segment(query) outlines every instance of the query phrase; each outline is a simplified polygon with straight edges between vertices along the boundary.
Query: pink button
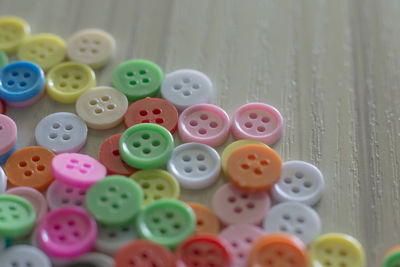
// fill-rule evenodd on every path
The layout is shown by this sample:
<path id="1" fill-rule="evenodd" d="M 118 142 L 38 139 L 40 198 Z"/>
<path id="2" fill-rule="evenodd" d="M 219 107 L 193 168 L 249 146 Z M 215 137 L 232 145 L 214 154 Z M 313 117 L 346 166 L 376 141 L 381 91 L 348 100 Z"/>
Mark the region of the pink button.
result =
<path id="1" fill-rule="evenodd" d="M 66 184 L 77 187 L 82 188 L 88 188 L 92 185 L 106 176 L 106 169 L 101 163 L 89 156 L 77 153 L 63 153 L 54 157 L 52 161 L 52 171 L 54 178 Z"/>
<path id="2" fill-rule="evenodd" d="M 95 221 L 87 212 L 80 208 L 76 207 L 63 207 L 48 213 L 43 219 L 39 226 L 37 236 L 40 246 L 50 257 L 67 258 L 77 257 L 91 250 L 94 246 L 97 235 L 97 226 Z"/>
<path id="3" fill-rule="evenodd" d="M 9 117 L 5 115 L 1 114 L 0 115 L 0 155 L 2 155 L 6 153 L 12 149 L 16 143 L 17 139 L 17 127 L 14 121 Z"/>
<path id="4" fill-rule="evenodd" d="M 86 189 L 74 187 L 63 183 L 59 181 L 54 181 L 49 187 L 46 194 L 46 198 L 49 206 L 51 210 L 57 209 L 57 208 L 65 206 L 73 206 L 84 207 L 86 193 Z"/>
<path id="5" fill-rule="evenodd" d="M 229 137 L 230 119 L 226 112 L 222 109 L 214 105 L 208 104 L 196 104 L 184 110 L 179 117 L 178 126 L 179 135 L 184 142 L 195 142 L 205 144 L 214 147 L 221 145 Z"/>
<path id="6" fill-rule="evenodd" d="M 260 141 L 268 145 L 271 145 L 277 142 L 281 137 L 283 133 L 283 118 L 277 109 L 269 105 L 262 103 L 250 103 L 242 106 L 235 112 L 231 129 L 233 136 L 237 139 L 248 139 Z"/>
<path id="7" fill-rule="evenodd" d="M 240 190 L 230 183 L 228 183 L 220 187 L 215 193 L 212 200 L 212 207 L 214 212 L 222 223 L 226 225 L 235 224 L 251 224 L 260 225 L 270 207 L 270 199 L 266 192 L 253 193 L 251 194 Z"/>
<path id="8" fill-rule="evenodd" d="M 235 224 L 237 225 L 232 225 L 226 228 L 221 232 L 220 231 L 219 237 L 227 241 L 229 250 L 233 256 L 233 266 L 238 267 L 248 267 L 248 257 L 251 248 L 254 242 L 260 237 L 266 234 L 258 227 L 253 225 L 243 224 Z"/>

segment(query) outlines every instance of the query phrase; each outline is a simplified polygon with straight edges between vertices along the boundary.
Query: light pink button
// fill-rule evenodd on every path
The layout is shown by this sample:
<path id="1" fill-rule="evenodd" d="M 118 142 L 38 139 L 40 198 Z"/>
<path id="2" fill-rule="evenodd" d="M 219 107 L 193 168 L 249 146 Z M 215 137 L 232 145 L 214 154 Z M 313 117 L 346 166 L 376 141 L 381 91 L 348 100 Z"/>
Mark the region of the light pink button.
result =
<path id="1" fill-rule="evenodd" d="M 6 153 L 12 149 L 16 143 L 17 139 L 17 127 L 14 121 L 9 117 L 5 115 L 1 114 L 0 115 L 0 155 L 2 155 Z"/>
<path id="2" fill-rule="evenodd" d="M 85 198 L 87 190 L 83 188 L 79 188 L 75 187 L 65 184 L 60 181 L 54 181 L 49 187 L 46 194 L 46 198 L 49 206 L 51 210 L 53 210 L 65 206 L 73 206 L 84 207 Z"/>
<path id="3" fill-rule="evenodd" d="M 72 258 L 77 257 L 91 250 L 94 246 L 97 235 L 97 226 L 95 221 L 87 212 L 80 208 L 76 207 L 63 207 L 48 213 L 42 220 L 39 226 L 37 236 L 40 246 L 50 257 L 67 258 Z"/>
<path id="4" fill-rule="evenodd" d="M 254 193 L 250 194 L 239 189 L 230 183 L 228 183 L 220 187 L 214 194 L 212 202 L 212 207 L 214 212 L 222 223 L 226 225 L 235 224 L 251 224 L 260 225 L 270 207 L 270 199 L 266 192 Z"/>
<path id="5" fill-rule="evenodd" d="M 278 110 L 272 106 L 262 103 L 250 103 L 242 106 L 236 111 L 233 117 L 232 127 L 231 128 L 233 136 L 237 139 L 248 139 L 260 141 L 268 145 L 271 145 L 277 142 L 281 137 L 283 133 L 283 120 L 282 116 Z"/>
<path id="6" fill-rule="evenodd" d="M 248 256 L 251 248 L 253 244 L 257 239 L 266 234 L 262 229 L 258 227 L 253 225 L 243 224 L 235 224 L 237 225 L 232 225 L 226 228 L 220 232 L 219 237 L 226 240 L 229 245 L 228 247 L 233 257 L 233 266 L 238 267 L 248 267 Z"/>
<path id="7" fill-rule="evenodd" d="M 205 144 L 214 147 L 221 145 L 229 137 L 230 119 L 226 112 L 222 109 L 214 105 L 208 104 L 196 104 L 184 110 L 179 117 L 178 126 L 179 135 L 184 142 L 195 142 Z"/>
<path id="8" fill-rule="evenodd" d="M 77 153 L 63 153 L 54 157 L 52 161 L 52 171 L 54 178 L 66 184 L 77 187 L 86 189 L 98 181 L 102 179 L 106 176 L 106 169 L 101 163 L 89 156 Z"/>

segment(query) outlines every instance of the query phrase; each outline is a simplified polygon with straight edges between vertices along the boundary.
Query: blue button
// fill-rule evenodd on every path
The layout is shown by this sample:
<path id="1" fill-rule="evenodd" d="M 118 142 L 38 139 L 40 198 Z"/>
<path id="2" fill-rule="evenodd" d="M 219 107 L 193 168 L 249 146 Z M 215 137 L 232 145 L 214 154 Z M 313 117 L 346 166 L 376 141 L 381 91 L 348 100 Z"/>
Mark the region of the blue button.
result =
<path id="1" fill-rule="evenodd" d="M 16 150 L 16 145 L 14 145 L 14 147 L 9 151 L 4 154 L 0 155 L 0 164 L 2 164 L 6 163 L 8 159 Z"/>

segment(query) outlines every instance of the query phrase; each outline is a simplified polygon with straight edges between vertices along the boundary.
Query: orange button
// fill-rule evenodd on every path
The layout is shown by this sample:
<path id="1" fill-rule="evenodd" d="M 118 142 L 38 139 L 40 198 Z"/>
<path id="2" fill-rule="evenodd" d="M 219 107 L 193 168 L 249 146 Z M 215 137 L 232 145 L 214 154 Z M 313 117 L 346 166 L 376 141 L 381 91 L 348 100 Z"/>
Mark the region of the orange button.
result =
<path id="1" fill-rule="evenodd" d="M 220 227 L 219 221 L 215 214 L 209 209 L 205 206 L 201 204 L 188 202 L 189 203 L 185 203 L 192 208 L 195 214 L 197 220 L 196 233 L 200 233 L 217 234 L 219 233 Z"/>
<path id="2" fill-rule="evenodd" d="M 51 169 L 51 162 L 54 156 L 54 154 L 49 150 L 42 147 L 33 146 L 31 147 L 26 147 L 19 150 L 12 154 L 6 163 L 5 168 L 6 174 L 11 185 L 16 186 L 24 186 L 31 187 L 40 191 L 44 191 L 53 181 L 53 177 Z"/>
<path id="3" fill-rule="evenodd" d="M 242 146 L 233 151 L 229 157 L 227 163 L 226 172 L 228 177 L 233 184 L 243 190 L 249 192 L 258 192 L 265 191 L 272 187 L 277 182 L 280 177 L 282 166 L 281 160 L 278 154 L 272 149 L 263 145 L 250 144 L 248 145 Z"/>
<path id="4" fill-rule="evenodd" d="M 300 240 L 295 237 L 285 234 L 275 233 L 277 234 L 268 234 L 258 239 L 254 244 L 250 252 L 249 263 L 249 267 L 308 267 L 308 262 L 306 248 L 304 244 Z"/>

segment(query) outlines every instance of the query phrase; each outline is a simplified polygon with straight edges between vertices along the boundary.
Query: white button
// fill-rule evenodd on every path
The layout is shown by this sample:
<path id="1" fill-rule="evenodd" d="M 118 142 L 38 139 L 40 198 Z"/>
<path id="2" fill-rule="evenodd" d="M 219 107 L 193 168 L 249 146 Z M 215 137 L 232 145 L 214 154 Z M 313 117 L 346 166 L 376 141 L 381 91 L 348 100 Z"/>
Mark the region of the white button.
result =
<path id="1" fill-rule="evenodd" d="M 57 154 L 68 152 L 77 152 L 85 145 L 87 137 L 87 126 L 79 117 L 74 114 L 66 112 L 59 112 L 48 115 L 37 124 L 35 131 L 35 138 L 38 145 L 46 148 Z"/>
<path id="2" fill-rule="evenodd" d="M 128 243 L 138 238 L 138 236 L 134 224 L 129 224 L 129 225 L 114 227 L 98 225 L 98 235 L 95 247 L 97 251 L 113 256 L 119 249 Z"/>
<path id="3" fill-rule="evenodd" d="M 17 245 L 5 250 L 4 252 L 0 253 L 0 259 L 1 267 L 52 267 L 51 263 L 48 257 L 40 250 L 32 246 L 24 245 Z"/>
<path id="4" fill-rule="evenodd" d="M 5 191 L 7 187 L 7 177 L 4 171 L 0 165 L 0 194 L 5 192 Z"/>
<path id="5" fill-rule="evenodd" d="M 128 101 L 125 95 L 111 87 L 96 87 L 86 92 L 79 97 L 76 103 L 76 112 L 87 124 L 90 128 L 97 129 L 108 129 L 117 126 L 123 119 L 123 117 L 128 107 Z"/>
<path id="6" fill-rule="evenodd" d="M 283 162 L 281 176 L 278 182 L 274 186 L 271 191 L 273 199 L 278 202 L 291 201 L 297 201 L 311 206 L 317 203 L 321 199 L 324 189 L 324 179 L 322 173 L 313 165 L 309 163 L 301 161 L 289 161 L 284 163 Z"/>
<path id="7" fill-rule="evenodd" d="M 73 205 L 74 206 L 83 207 L 84 205 L 86 193 L 86 189 L 73 187 L 74 186 L 67 185 L 61 182 L 56 180 L 49 187 L 46 194 L 46 198 L 49 206 L 51 210 L 57 209 L 57 208 L 65 206 L 69 206 Z"/>
<path id="8" fill-rule="evenodd" d="M 89 267 L 114 267 L 114 259 L 106 255 L 100 253 L 92 252 L 93 253 L 88 253 L 76 259 L 66 261 L 69 263 L 59 264 L 58 263 L 58 267 L 84 267 L 82 266 Z"/>
<path id="9" fill-rule="evenodd" d="M 276 205 L 269 210 L 264 221 L 263 227 L 266 232 L 284 232 L 296 236 L 306 244 L 308 244 L 320 234 L 321 230 L 321 223 L 320 218 L 317 212 L 308 206 L 297 202 L 285 202 Z"/>
<path id="10" fill-rule="evenodd" d="M 175 105 L 176 108 L 180 111 L 190 106 L 197 104 L 204 103 L 209 103 L 212 93 L 213 86 L 211 80 L 204 74 L 196 70 L 186 69 L 182 69 L 173 72 L 166 75 L 161 87 L 161 94 L 163 98 Z"/>
<path id="11" fill-rule="evenodd" d="M 108 33 L 102 30 L 98 29 L 86 29 L 76 32 L 67 42 L 67 46 L 66 48 L 68 56 L 70 60 L 75 61 L 86 64 L 94 68 L 99 68 L 103 66 L 109 62 L 113 55 L 115 48 L 115 41 L 113 37 Z"/>
<path id="12" fill-rule="evenodd" d="M 176 147 L 167 165 L 167 169 L 172 175 L 176 177 L 182 187 L 190 189 L 202 189 L 214 183 L 218 179 L 220 171 L 220 156 L 214 149 L 206 145 L 198 143 L 186 143 Z"/>

